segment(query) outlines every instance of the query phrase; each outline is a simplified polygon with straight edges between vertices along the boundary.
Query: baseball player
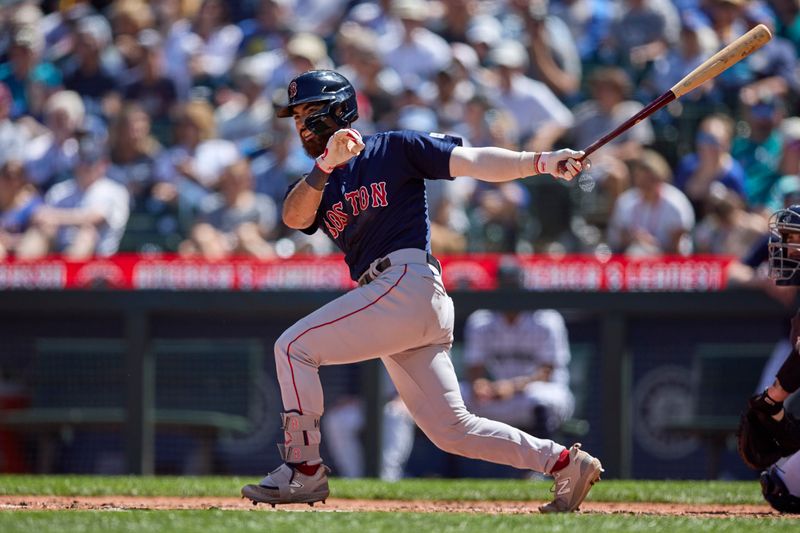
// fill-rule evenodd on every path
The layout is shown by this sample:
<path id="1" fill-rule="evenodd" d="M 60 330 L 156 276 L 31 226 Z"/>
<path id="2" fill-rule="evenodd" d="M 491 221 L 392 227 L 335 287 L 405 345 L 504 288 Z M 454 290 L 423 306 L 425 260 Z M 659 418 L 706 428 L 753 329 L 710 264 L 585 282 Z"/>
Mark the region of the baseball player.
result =
<path id="1" fill-rule="evenodd" d="M 281 504 L 322 502 L 329 496 L 328 471 L 319 454 L 323 393 L 318 374 L 319 365 L 344 364 L 379 357 L 418 426 L 434 444 L 448 452 L 550 474 L 555 478 L 555 500 L 539 508 L 543 512 L 566 512 L 576 510 L 602 472 L 601 462 L 575 445 L 568 449 L 550 440 L 539 439 L 503 423 L 477 417 L 466 410 L 449 353 L 453 339 L 454 306 L 443 285 L 439 261 L 431 255 L 424 180 L 468 175 L 484 181 L 508 181 L 543 172 L 570 181 L 582 170 L 581 153 L 571 150 L 538 153 L 513 151 L 494 147 L 465 148 L 458 138 L 437 133 L 394 131 L 363 137 L 350 126 L 358 117 L 355 91 L 347 79 L 333 71 L 316 70 L 301 74 L 288 85 L 288 105 L 277 112 L 279 117 L 292 117 L 306 152 L 317 159 L 312 171 L 289 188 L 282 211 L 285 225 L 310 234 L 321 228 L 341 249 L 357 287 L 292 325 L 275 343 L 275 357 L 284 410 L 282 417 L 285 443 L 279 446 L 284 463 L 256 484 L 243 486 L 242 495 L 257 503 Z"/>
<path id="2" fill-rule="evenodd" d="M 778 371 L 774 382 L 762 392 L 751 397 L 740 421 L 738 451 L 745 463 L 757 470 L 766 469 L 761 475 L 762 492 L 766 500 L 778 511 L 800 513 L 800 456 L 797 452 L 800 448 L 800 424 L 792 415 L 784 410 L 783 402 L 794 392 L 800 389 L 800 311 L 791 320 L 790 344 L 791 351 Z M 800 205 L 792 205 L 773 214 L 769 223 L 770 234 L 768 246 L 768 273 L 778 286 L 800 286 Z"/>
<path id="3" fill-rule="evenodd" d="M 468 409 L 477 415 L 498 420 L 518 427 L 531 428 L 538 436 L 549 435 L 573 413 L 574 398 L 569 388 L 568 366 L 570 354 L 567 330 L 562 315 L 553 309 L 541 309 L 533 311 L 504 311 L 478 310 L 468 317 L 465 326 L 464 357 L 469 382 L 462 384 L 462 395 Z M 513 258 L 505 257 L 500 262 L 497 279 L 499 287 L 520 288 L 523 284 L 523 274 L 519 265 Z"/>

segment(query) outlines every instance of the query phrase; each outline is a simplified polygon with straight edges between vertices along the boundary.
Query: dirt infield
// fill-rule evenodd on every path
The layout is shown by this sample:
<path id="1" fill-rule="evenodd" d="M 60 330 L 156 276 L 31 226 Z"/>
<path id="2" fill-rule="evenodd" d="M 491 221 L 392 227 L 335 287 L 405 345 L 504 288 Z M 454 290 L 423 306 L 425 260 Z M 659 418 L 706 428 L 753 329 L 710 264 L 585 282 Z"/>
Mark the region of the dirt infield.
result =
<path id="1" fill-rule="evenodd" d="M 208 509 L 273 511 L 270 505 L 259 505 L 255 507 L 248 501 L 237 498 L 199 497 L 184 498 L 176 497 L 89 496 L 70 497 L 40 496 L 0 496 L 0 511 L 83 510 L 115 511 L 120 510 L 201 510 Z M 313 508 L 305 504 L 282 506 L 275 508 L 284 511 L 350 512 L 357 511 L 474 513 L 491 514 L 518 514 L 535 513 L 541 502 L 497 501 L 446 501 L 356 500 L 331 498 L 324 504 L 316 504 Z M 586 502 L 582 507 L 583 513 L 712 517 L 755 517 L 781 516 L 766 505 L 673 504 L 657 503 L 626 503 Z"/>

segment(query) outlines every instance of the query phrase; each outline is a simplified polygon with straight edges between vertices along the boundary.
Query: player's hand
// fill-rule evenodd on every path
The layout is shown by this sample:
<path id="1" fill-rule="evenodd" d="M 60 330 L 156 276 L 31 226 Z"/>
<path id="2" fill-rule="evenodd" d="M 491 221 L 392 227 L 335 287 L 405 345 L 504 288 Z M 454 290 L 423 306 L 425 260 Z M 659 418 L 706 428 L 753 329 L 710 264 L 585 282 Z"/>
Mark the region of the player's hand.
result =
<path id="1" fill-rule="evenodd" d="M 583 170 L 588 168 L 588 161 L 582 163 L 581 159 L 585 155 L 583 151 L 576 151 L 569 149 L 564 149 L 552 152 L 540 152 L 534 160 L 537 173 L 545 173 L 550 174 L 557 178 L 569 181 L 573 179 Z"/>
<path id="2" fill-rule="evenodd" d="M 360 134 L 357 130 L 350 128 L 337 130 L 329 139 L 324 153 L 317 158 L 316 162 L 323 172 L 330 173 L 337 167 L 344 164 L 363 150 L 365 145 Z"/>
<path id="3" fill-rule="evenodd" d="M 507 400 L 513 397 L 516 393 L 516 387 L 513 381 L 514 380 L 507 379 L 503 380 L 498 380 L 493 383 L 494 389 L 494 397 L 499 400 Z"/>
<path id="4" fill-rule="evenodd" d="M 480 403 L 491 400 L 493 396 L 493 388 L 491 383 L 488 379 L 482 378 L 478 378 L 472 384 L 472 390 L 475 400 Z"/>

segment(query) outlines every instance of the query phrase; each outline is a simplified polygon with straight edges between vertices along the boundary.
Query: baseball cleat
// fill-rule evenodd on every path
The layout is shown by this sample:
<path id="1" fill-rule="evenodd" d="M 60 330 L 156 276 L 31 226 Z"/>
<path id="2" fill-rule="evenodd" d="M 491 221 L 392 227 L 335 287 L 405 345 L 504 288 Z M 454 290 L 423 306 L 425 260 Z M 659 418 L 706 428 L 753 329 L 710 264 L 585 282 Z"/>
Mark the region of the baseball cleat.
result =
<path id="1" fill-rule="evenodd" d="M 327 474 L 331 471 L 328 467 L 321 464 L 314 475 L 306 475 L 285 463 L 264 478 L 257 485 L 251 484 L 244 486 L 241 491 L 242 496 L 251 500 L 255 506 L 261 502 L 274 506 L 280 504 L 307 503 L 313 507 L 314 503 L 320 501 L 324 503 L 329 495 L 329 489 Z"/>
<path id="2" fill-rule="evenodd" d="M 539 507 L 540 512 L 545 513 L 571 512 L 577 510 L 587 495 L 593 484 L 600 480 L 600 475 L 603 471 L 600 461 L 580 449 L 582 444 L 576 443 L 570 448 L 568 465 L 553 474 L 554 484 L 551 490 L 555 495 L 553 501 Z"/>

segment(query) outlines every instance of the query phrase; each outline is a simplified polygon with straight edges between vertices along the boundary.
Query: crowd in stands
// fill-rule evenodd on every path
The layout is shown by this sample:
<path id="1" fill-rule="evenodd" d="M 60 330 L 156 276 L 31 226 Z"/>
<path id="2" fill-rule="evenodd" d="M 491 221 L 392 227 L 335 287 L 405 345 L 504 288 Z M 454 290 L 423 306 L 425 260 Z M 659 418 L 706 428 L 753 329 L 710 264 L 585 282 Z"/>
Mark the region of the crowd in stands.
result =
<path id="1" fill-rule="evenodd" d="M 275 118 L 274 106 L 285 100 L 288 81 L 309 68 L 336 68 L 355 85 L 361 115 L 355 126 L 363 134 L 400 128 L 453 133 L 470 145 L 542 151 L 566 147 L 581 149 L 632 115 L 716 51 L 760 22 L 776 34 L 766 46 L 593 154 L 591 169 L 570 185 L 543 175 L 501 185 L 465 179 L 428 182 L 428 199 L 434 253 L 493 252 L 668 254 L 742 254 L 767 231 L 767 215 L 800 193 L 800 121 L 798 117 L 800 0 L 160 0 L 0 0 L 0 257 L 38 258 L 56 252 L 76 259 L 125 251 L 145 253 L 172 252 L 214 260 L 232 255 L 266 258 L 333 251 L 326 238 L 288 230 L 279 219 L 285 189 L 314 165 L 300 145 L 291 120 Z"/>

